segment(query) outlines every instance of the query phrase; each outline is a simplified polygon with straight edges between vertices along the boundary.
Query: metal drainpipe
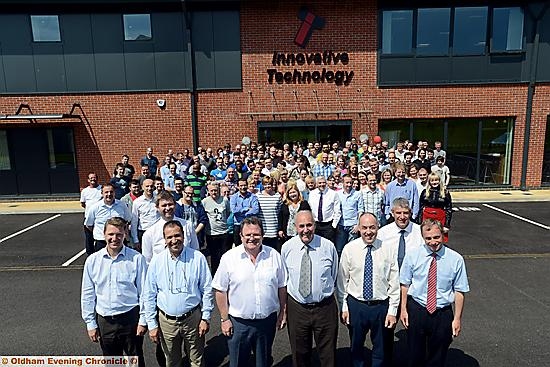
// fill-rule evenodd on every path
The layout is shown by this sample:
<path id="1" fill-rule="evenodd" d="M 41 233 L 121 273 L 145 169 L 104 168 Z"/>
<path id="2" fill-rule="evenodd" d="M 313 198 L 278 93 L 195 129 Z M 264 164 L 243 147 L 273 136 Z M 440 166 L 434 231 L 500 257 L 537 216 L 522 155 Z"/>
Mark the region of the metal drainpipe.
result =
<path id="1" fill-rule="evenodd" d="M 523 146 L 522 167 L 520 187 L 521 191 L 526 191 L 527 187 L 526 182 L 530 136 L 533 102 L 536 85 L 536 77 L 538 65 L 538 59 L 540 39 L 540 33 L 542 25 L 542 21 L 541 20 L 545 13 L 548 6 L 547 2 L 535 16 L 529 7 L 527 7 L 528 12 L 536 22 L 535 31 L 535 35 L 533 45 L 533 53 L 531 61 L 526 111 L 525 124 L 525 128 Z"/>
<path id="2" fill-rule="evenodd" d="M 192 38 L 192 18 L 190 13 L 187 8 L 186 0 L 181 0 L 182 9 L 184 16 L 185 25 L 187 41 L 187 49 L 189 53 L 189 57 L 191 72 L 190 106 L 191 112 L 192 133 L 193 145 L 193 151 L 196 156 L 198 153 L 198 148 L 199 144 L 198 133 L 197 108 L 196 99 L 196 76 L 195 59 Z"/>

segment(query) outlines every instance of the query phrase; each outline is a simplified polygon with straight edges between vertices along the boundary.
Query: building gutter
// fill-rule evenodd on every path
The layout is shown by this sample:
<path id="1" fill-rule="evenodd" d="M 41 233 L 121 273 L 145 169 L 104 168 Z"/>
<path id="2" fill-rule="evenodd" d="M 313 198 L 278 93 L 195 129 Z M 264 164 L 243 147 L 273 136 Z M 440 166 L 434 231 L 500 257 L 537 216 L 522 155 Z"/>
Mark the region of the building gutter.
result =
<path id="1" fill-rule="evenodd" d="M 538 60 L 540 41 L 540 35 L 542 27 L 542 19 L 545 14 L 549 4 L 546 2 L 542 4 L 538 3 L 529 5 L 525 8 L 533 20 L 535 20 L 535 34 L 533 44 L 533 50 L 529 74 L 529 79 L 527 101 L 526 106 L 525 125 L 522 160 L 522 165 L 520 187 L 522 191 L 527 191 L 527 183 L 526 185 L 527 175 L 528 157 L 529 149 L 533 102 L 536 86 L 536 80 L 538 64 Z"/>
<path id="2" fill-rule="evenodd" d="M 189 55 L 189 60 L 191 71 L 190 105 L 191 115 L 192 138 L 193 144 L 193 151 L 196 156 L 198 153 L 199 142 L 198 135 L 197 104 L 196 102 L 197 98 L 196 77 L 196 65 L 192 37 L 192 17 L 187 7 L 188 0 L 181 0 L 182 11 L 184 15 L 185 27 L 187 42 L 187 48 Z"/>

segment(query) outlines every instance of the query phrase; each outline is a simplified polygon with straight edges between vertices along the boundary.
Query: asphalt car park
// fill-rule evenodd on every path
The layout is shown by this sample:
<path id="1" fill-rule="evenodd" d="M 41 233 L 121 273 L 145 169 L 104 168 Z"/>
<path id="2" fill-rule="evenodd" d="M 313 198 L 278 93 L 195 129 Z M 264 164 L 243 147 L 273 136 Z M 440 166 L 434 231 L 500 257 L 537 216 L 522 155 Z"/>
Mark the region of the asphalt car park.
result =
<path id="1" fill-rule="evenodd" d="M 548 202 L 500 203 L 461 203 L 456 205 L 451 228 L 449 246 L 463 254 L 466 260 L 471 292 L 467 294 L 461 335 L 452 342 L 446 366 L 466 367 L 475 366 L 548 366 L 550 355 L 545 329 L 550 322 L 550 288 L 547 284 L 550 266 L 550 206 Z M 81 255 L 83 247 L 82 213 L 0 215 L 0 324 L 2 331 L 0 355 L 101 355 L 100 346 L 90 342 L 80 315 L 80 283 L 85 255 Z M 207 338 L 206 366 L 224 365 L 227 361 L 227 349 L 224 337 L 220 333 L 219 314 L 215 311 Z M 277 332 L 273 352 L 274 366 L 290 366 L 291 362 L 287 331 Z M 399 326 L 395 336 L 394 367 L 406 364 L 406 334 Z M 349 339 L 346 328 L 340 325 L 338 345 L 339 366 L 349 366 Z M 153 344 L 147 338 L 144 342 L 147 366 L 156 366 Z M 370 355 L 370 344 L 367 340 L 365 347 L 366 358 Z"/>

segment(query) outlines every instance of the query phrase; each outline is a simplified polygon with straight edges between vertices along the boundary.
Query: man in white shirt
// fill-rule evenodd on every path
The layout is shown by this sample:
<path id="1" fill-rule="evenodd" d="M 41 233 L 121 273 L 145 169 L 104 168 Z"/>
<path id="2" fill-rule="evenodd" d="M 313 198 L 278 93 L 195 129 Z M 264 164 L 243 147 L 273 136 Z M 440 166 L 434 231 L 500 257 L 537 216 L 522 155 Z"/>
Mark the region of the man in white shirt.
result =
<path id="1" fill-rule="evenodd" d="M 172 220 L 176 220 L 180 222 L 184 230 L 184 237 L 185 235 L 184 245 L 192 248 L 198 250 L 199 246 L 197 237 L 195 231 L 191 222 L 181 218 L 175 217 L 175 202 L 173 197 L 168 191 L 161 191 L 156 197 L 155 202 L 156 207 L 160 216 L 156 223 L 148 228 L 143 235 L 142 240 L 142 252 L 148 265 L 153 257 L 163 251 L 166 246 L 163 234 L 163 227 L 166 222 Z"/>
<path id="2" fill-rule="evenodd" d="M 317 188 L 309 193 L 308 204 L 309 202 L 316 224 L 316 230 L 315 234 L 319 235 L 333 242 L 335 241 L 335 230 L 341 218 L 341 210 L 340 201 L 336 192 L 336 191 L 327 188 L 327 182 L 324 176 L 319 176 L 316 178 Z"/>
<path id="3" fill-rule="evenodd" d="M 366 335 L 369 331 L 372 343 L 372 367 L 378 367 L 385 366 L 388 357 L 385 353 L 385 346 L 384 329 L 394 327 L 400 298 L 399 277 L 399 272 L 396 259 L 396 248 L 382 243 L 377 237 L 378 229 L 378 219 L 371 213 L 364 213 L 359 220 L 359 229 L 362 237 L 349 243 L 344 247 L 340 261 L 339 273 L 337 278 L 338 300 L 340 305 L 342 322 L 349 327 L 350 335 L 350 344 L 352 364 L 356 366 L 364 366 L 364 353 L 363 349 Z"/>
<path id="4" fill-rule="evenodd" d="M 102 199 L 102 186 L 98 184 L 97 174 L 93 172 L 88 174 L 88 186 L 84 188 L 81 192 L 80 199 L 81 206 L 85 209 L 85 218 L 90 207 L 95 203 Z M 88 255 L 94 253 L 94 240 L 92 231 L 85 225 L 83 226 L 85 237 L 85 248 Z"/>
<path id="5" fill-rule="evenodd" d="M 286 323 L 286 275 L 281 258 L 278 252 L 270 247 L 262 245 L 263 229 L 260 220 L 255 217 L 246 217 L 241 224 L 241 236 L 242 244 L 230 250 L 223 255 L 217 271 L 213 279 L 212 286 L 215 290 L 216 303 L 221 315 L 221 331 L 228 339 L 228 343 L 230 367 L 246 366 L 253 349 L 257 367 L 268 367 L 276 329 L 283 329 Z"/>
<path id="6" fill-rule="evenodd" d="M 160 216 L 155 204 L 154 194 L 154 181 L 151 179 L 145 179 L 142 186 L 143 191 L 143 195 L 139 197 L 133 202 L 132 209 L 132 215 L 131 238 L 134 245 L 134 248 L 141 252 L 141 243 L 144 232 L 155 223 L 157 222 Z"/>

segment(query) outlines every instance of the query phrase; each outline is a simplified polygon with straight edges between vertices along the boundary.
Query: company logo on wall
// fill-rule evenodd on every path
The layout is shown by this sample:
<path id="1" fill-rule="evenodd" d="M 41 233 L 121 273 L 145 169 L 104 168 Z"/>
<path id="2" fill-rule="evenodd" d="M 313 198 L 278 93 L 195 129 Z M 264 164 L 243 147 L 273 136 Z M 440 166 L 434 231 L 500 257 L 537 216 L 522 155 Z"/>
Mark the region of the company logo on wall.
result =
<path id="1" fill-rule="evenodd" d="M 305 48 L 314 30 L 323 28 L 325 24 L 324 18 L 317 16 L 311 12 L 305 7 L 302 7 L 299 12 L 298 17 L 302 22 L 294 40 L 295 44 L 302 48 Z"/>
<path id="2" fill-rule="evenodd" d="M 349 85 L 353 79 L 354 71 L 342 70 L 335 70 L 330 66 L 348 65 L 349 61 L 349 54 L 346 52 L 334 52 L 330 50 L 325 50 L 321 52 L 310 52 L 288 53 L 276 51 L 273 52 L 272 63 L 273 67 L 282 66 L 309 66 L 314 67 L 317 65 L 327 66 L 321 69 L 315 70 L 304 70 L 296 68 L 293 70 L 280 70 L 276 68 L 271 68 L 267 69 L 268 79 L 268 83 L 289 84 L 331 83 L 338 85 Z M 306 7 L 302 7 L 298 15 L 302 22 L 293 42 L 302 48 L 305 48 L 314 30 L 318 30 L 323 28 L 325 24 L 324 18 L 318 16 L 309 11 Z"/>

